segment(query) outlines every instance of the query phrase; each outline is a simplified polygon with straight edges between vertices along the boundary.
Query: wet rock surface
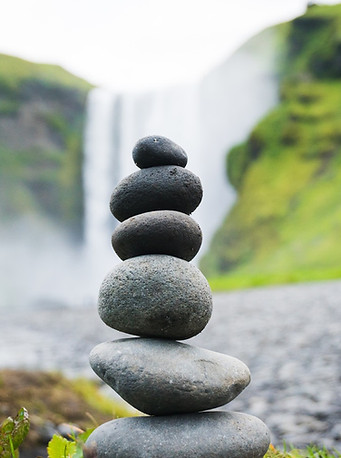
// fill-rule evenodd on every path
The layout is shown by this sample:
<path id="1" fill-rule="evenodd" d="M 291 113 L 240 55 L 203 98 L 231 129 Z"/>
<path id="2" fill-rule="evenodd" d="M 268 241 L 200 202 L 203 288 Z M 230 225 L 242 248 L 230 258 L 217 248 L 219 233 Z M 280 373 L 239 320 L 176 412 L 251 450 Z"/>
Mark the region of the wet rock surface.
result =
<path id="1" fill-rule="evenodd" d="M 131 334 L 178 339 L 186 339 L 199 333 L 206 325 L 211 316 L 212 308 L 212 298 L 210 289 L 206 279 L 195 266 L 181 259 L 165 255 L 146 255 L 129 259 L 118 265 L 106 276 L 100 289 L 98 307 L 100 317 L 109 327 Z"/>
<path id="2" fill-rule="evenodd" d="M 226 406 L 227 410 L 242 411 L 260 417 L 270 429 L 272 443 L 282 446 L 283 440 L 301 447 L 314 442 L 341 451 L 341 351 L 341 281 L 289 285 L 213 294 L 214 307 L 211 319 L 204 332 L 186 342 L 240 358 L 250 369 L 253 381 L 239 396 Z M 0 367 L 12 367 L 32 369 L 60 370 L 71 376 L 81 375 L 98 379 L 89 366 L 88 355 L 94 346 L 105 341 L 127 336 L 108 327 L 99 319 L 94 297 L 93 306 L 76 307 L 22 308 L 0 308 L 0 342 L 3 349 L 0 353 Z M 108 396 L 113 391 L 108 388 Z"/>
<path id="3" fill-rule="evenodd" d="M 186 413 L 212 409 L 226 404 L 240 394 L 250 381 L 250 374 L 248 368 L 239 360 L 223 354 L 169 340 L 134 338 L 102 343 L 94 348 L 90 355 L 90 364 L 94 371 L 125 400 L 139 411 L 152 415 L 165 415 L 179 413 Z"/>
<path id="4" fill-rule="evenodd" d="M 161 458 L 172 458 L 176 457 L 187 458 L 197 457 L 202 458 L 239 458 L 243 456 L 249 456 L 248 451 L 253 450 L 252 458 L 262 458 L 267 450 L 269 437 L 266 426 L 258 419 L 249 415 L 239 413 L 215 412 L 205 412 L 192 414 L 152 417 L 140 417 L 120 419 L 103 424 L 92 433 L 87 442 L 89 456 L 93 453 L 110 458 Z"/>
<path id="5" fill-rule="evenodd" d="M 121 222 L 137 214 L 158 210 L 173 210 L 182 212 L 187 214 L 191 214 L 201 202 L 203 190 L 200 180 L 196 175 L 188 170 L 178 166 L 162 166 L 158 167 L 152 167 L 140 170 L 128 176 L 119 183 L 113 192 L 110 202 L 110 209 L 113 215 Z"/>
<path id="6" fill-rule="evenodd" d="M 146 168 L 155 166 L 174 165 L 185 167 L 188 159 L 186 152 L 181 147 L 171 140 L 162 136 L 148 136 L 139 140 L 135 146 L 132 153 L 133 159 L 136 165 L 140 168 Z"/>
<path id="7" fill-rule="evenodd" d="M 126 220 L 116 228 L 112 236 L 112 245 L 115 251 L 122 260 L 137 256 L 148 254 L 164 254 L 181 258 L 187 261 L 192 260 L 200 248 L 202 241 L 202 235 L 200 227 L 192 218 L 181 212 L 163 210 L 144 213 L 130 218 Z"/>

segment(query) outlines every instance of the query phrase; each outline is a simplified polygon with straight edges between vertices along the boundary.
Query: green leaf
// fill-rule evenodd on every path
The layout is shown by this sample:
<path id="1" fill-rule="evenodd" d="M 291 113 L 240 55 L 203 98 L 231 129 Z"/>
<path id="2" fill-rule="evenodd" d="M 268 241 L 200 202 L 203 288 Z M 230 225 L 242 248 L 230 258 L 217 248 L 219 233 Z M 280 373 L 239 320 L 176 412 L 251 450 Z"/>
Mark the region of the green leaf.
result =
<path id="1" fill-rule="evenodd" d="M 77 447 L 75 455 L 74 454 L 73 458 L 83 458 L 84 454 L 83 453 L 83 449 L 86 441 L 92 432 L 94 431 L 95 427 L 91 428 L 88 428 L 88 429 L 77 436 L 76 441 Z"/>
<path id="2" fill-rule="evenodd" d="M 14 420 L 10 417 L 6 418 L 1 425 L 1 430 L 0 428 L 1 434 L 7 435 L 10 434 L 13 430 L 15 426 Z"/>
<path id="3" fill-rule="evenodd" d="M 10 417 L 4 420 L 0 426 L 0 458 L 9 458 L 17 456 L 16 450 L 17 450 L 24 440 L 29 430 L 30 425 L 28 413 L 26 409 L 21 408 L 14 420 Z"/>
<path id="4" fill-rule="evenodd" d="M 11 435 L 12 440 L 14 449 L 17 449 L 22 443 L 27 435 L 29 431 L 30 425 L 29 416 L 27 411 L 25 408 L 21 408 L 23 409 L 20 409 L 15 419 L 14 420 L 14 428 Z"/>
<path id="5" fill-rule="evenodd" d="M 54 435 L 50 441 L 47 449 L 49 458 L 70 458 L 75 456 L 77 445 L 74 441 L 70 441 L 62 437 L 63 436 Z"/>
<path id="6" fill-rule="evenodd" d="M 85 443 L 88 438 L 92 432 L 96 429 L 94 426 L 93 428 L 89 428 L 85 431 L 77 436 L 77 441 L 82 441 L 80 442 Z"/>
<path id="7" fill-rule="evenodd" d="M 74 454 L 73 453 L 73 458 L 83 458 L 84 454 L 83 456 L 83 447 L 81 445 L 77 444 L 76 450 Z"/>

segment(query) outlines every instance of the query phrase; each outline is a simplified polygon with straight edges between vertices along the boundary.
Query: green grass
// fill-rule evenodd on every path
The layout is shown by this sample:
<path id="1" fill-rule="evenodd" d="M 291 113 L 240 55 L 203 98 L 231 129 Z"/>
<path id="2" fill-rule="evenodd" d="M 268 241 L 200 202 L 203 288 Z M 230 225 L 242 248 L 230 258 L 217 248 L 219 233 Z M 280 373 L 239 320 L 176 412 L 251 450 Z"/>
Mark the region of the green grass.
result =
<path id="1" fill-rule="evenodd" d="M 273 285 L 275 285 L 304 282 L 319 281 L 333 280 L 341 278 L 341 265 L 339 268 L 318 270 L 302 270 L 283 272 L 272 272 L 250 273 L 246 274 L 235 272 L 229 274 L 208 278 L 211 289 L 215 292 L 249 288 Z"/>
<path id="2" fill-rule="evenodd" d="M 285 449 L 284 451 L 278 450 L 271 445 L 269 449 L 264 458 L 341 458 L 341 454 L 336 450 L 330 451 L 325 448 L 326 447 L 321 448 L 314 446 L 307 446 L 307 448 L 303 450 L 296 449 L 292 447 L 289 451 Z"/>
<path id="3" fill-rule="evenodd" d="M 339 241 L 341 226 L 340 186 L 341 180 L 341 136 L 339 127 L 341 123 L 341 81 L 317 81 L 288 84 L 283 87 L 283 102 L 253 129 L 247 142 L 233 149 L 229 161 L 229 172 L 238 191 L 238 200 L 213 239 L 209 252 L 201 260 L 201 267 L 206 276 L 213 278 L 219 276 L 239 278 L 232 283 L 243 285 L 282 283 L 290 279 L 325 279 L 327 272 L 339 271 L 341 256 L 341 245 Z"/>
<path id="4" fill-rule="evenodd" d="M 24 80 L 38 80 L 43 81 L 47 84 L 76 88 L 87 91 L 93 86 L 83 79 L 71 74 L 61 67 L 57 65 L 35 63 L 16 57 L 3 54 L 0 54 L 0 86 L 5 84 L 8 87 L 16 90 Z"/>
<path id="5" fill-rule="evenodd" d="M 341 252 L 340 236 L 341 228 L 340 186 L 341 180 L 341 66 L 339 57 L 341 38 L 341 5 L 310 7 L 305 15 L 280 28 L 279 32 L 286 47 L 286 52 L 280 51 L 285 58 L 281 65 L 280 103 L 252 130 L 245 142 L 232 148 L 227 158 L 227 171 L 230 181 L 238 193 L 237 201 L 214 237 L 208 252 L 201 260 L 200 266 L 206 276 L 210 278 L 213 289 L 229 289 L 261 285 L 335 278 L 340 278 Z"/>

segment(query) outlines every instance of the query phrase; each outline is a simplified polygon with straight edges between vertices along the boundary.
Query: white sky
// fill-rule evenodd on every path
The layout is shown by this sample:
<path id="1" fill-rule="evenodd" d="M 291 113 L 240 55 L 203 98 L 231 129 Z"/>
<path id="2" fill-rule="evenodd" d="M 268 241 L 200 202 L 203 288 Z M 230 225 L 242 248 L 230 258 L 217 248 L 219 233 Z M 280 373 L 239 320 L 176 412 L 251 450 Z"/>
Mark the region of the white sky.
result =
<path id="1" fill-rule="evenodd" d="M 0 52 L 14 55 L 38 62 L 55 63 L 95 84 L 117 90 L 140 90 L 165 86 L 195 79 L 219 63 L 247 39 L 267 26 L 288 20 L 304 12 L 308 0 L 79 0 L 1 0 Z M 322 0 L 318 3 L 336 3 L 340 1 Z"/>

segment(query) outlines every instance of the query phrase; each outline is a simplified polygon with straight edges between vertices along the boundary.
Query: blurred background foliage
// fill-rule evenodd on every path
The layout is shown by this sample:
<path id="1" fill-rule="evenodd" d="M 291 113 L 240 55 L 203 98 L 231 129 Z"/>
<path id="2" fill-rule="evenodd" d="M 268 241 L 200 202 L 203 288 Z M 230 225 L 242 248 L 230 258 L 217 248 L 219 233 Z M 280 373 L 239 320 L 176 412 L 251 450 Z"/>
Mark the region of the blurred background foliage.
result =
<path id="1" fill-rule="evenodd" d="M 219 289 L 231 287 L 314 279 L 337 278 L 341 276 L 339 235 L 341 227 L 340 185 L 341 169 L 341 5 L 329 6 L 310 6 L 305 15 L 278 27 L 279 40 L 282 58 L 279 66 L 280 86 L 280 100 L 278 106 L 256 125 L 245 142 L 234 147 L 227 156 L 227 176 L 239 194 L 236 203 L 213 239 L 209 252 L 202 260 L 201 266 L 205 274 L 212 278 L 212 284 Z"/>

